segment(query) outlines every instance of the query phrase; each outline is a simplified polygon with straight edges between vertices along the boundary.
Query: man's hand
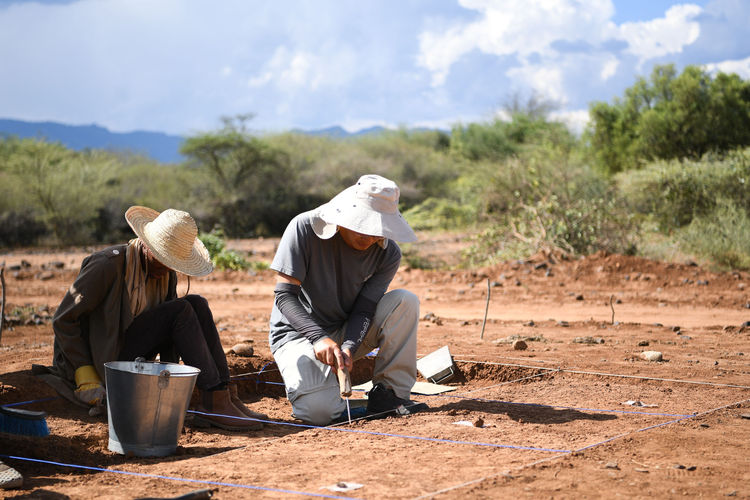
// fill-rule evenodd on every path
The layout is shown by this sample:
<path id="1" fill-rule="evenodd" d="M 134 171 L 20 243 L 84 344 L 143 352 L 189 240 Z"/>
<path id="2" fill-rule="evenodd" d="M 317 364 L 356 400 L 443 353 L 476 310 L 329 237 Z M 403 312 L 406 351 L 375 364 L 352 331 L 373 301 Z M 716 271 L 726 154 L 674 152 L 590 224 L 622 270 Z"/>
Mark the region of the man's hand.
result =
<path id="1" fill-rule="evenodd" d="M 313 346 L 316 357 L 319 361 L 334 368 L 341 366 L 345 367 L 349 370 L 351 370 L 353 363 L 351 355 L 348 350 L 342 351 L 336 342 L 328 337 L 324 337 L 315 343 Z"/>
<path id="2" fill-rule="evenodd" d="M 343 349 L 341 350 L 343 359 L 344 367 L 350 372 L 352 371 L 353 367 L 353 358 L 349 350 L 350 349 Z"/>

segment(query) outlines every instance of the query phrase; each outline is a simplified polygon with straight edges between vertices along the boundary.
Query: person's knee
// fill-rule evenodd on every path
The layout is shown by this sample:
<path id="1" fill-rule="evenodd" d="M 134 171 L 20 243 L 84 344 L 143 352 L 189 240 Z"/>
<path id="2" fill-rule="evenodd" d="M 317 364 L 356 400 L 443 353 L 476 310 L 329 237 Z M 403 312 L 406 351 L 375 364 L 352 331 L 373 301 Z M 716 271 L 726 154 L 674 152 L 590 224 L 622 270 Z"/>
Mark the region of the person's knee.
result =
<path id="1" fill-rule="evenodd" d="M 419 299 L 417 295 L 405 289 L 397 289 L 388 293 L 393 294 L 393 298 L 398 302 L 397 308 L 401 310 L 404 313 L 413 315 L 418 318 L 420 305 Z"/>
<path id="2" fill-rule="evenodd" d="M 195 294 L 191 294 L 184 297 L 184 301 L 185 300 L 197 311 L 208 309 L 208 301 L 203 296 Z"/>
<path id="3" fill-rule="evenodd" d="M 340 412 L 330 400 L 318 392 L 300 396 L 292 403 L 293 413 L 295 417 L 309 424 L 322 426 L 331 422 Z"/>

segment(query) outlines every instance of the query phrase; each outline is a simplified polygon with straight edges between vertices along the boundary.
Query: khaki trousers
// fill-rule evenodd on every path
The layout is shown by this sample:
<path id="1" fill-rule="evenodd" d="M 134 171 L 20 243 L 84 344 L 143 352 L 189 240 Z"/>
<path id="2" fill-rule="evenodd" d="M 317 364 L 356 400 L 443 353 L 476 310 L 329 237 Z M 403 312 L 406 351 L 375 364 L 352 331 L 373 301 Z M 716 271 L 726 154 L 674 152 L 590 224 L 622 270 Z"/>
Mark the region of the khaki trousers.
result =
<path id="1" fill-rule="evenodd" d="M 374 349 L 379 348 L 374 367 L 373 384 L 381 383 L 392 388 L 397 396 L 404 399 L 409 399 L 410 392 L 416 380 L 416 345 L 419 314 L 419 301 L 416 295 L 406 290 L 394 290 L 385 294 L 379 302 L 371 325 L 362 344 L 353 356 L 355 360 L 363 357 Z M 315 425 L 325 425 L 346 411 L 346 402 L 341 398 L 336 374 L 333 368 L 318 361 L 315 356 L 312 344 L 307 339 L 303 338 L 287 342 L 277 350 L 274 356 L 284 381 L 287 396 L 292 405 L 293 415 L 297 418 Z M 343 343 L 346 327 L 345 323 L 339 330 L 329 336 L 339 344 Z"/>

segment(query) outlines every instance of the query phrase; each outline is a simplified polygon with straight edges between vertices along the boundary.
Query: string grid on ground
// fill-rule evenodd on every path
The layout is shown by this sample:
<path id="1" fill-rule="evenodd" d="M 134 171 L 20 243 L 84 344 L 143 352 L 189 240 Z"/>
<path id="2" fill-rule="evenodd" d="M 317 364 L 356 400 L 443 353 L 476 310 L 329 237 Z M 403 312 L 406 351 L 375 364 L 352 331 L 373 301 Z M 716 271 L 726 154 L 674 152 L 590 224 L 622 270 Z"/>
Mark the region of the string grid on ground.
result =
<path id="1" fill-rule="evenodd" d="M 439 397 L 472 400 L 486 402 L 556 408 L 573 409 L 581 411 L 614 411 L 620 413 L 659 416 L 676 416 L 680 418 L 627 432 L 577 449 L 563 449 L 532 447 L 452 440 L 367 431 L 343 428 L 336 426 L 323 427 L 268 420 L 258 420 L 265 423 L 280 425 L 288 425 L 312 429 L 325 428 L 347 432 L 384 437 L 411 439 L 454 444 L 459 444 L 528 450 L 553 452 L 563 455 L 592 448 L 632 434 L 662 427 L 727 407 L 743 403 L 742 401 L 699 413 L 687 415 L 669 414 L 642 412 L 632 412 L 621 410 L 605 410 L 552 405 L 546 405 L 538 403 L 521 403 L 480 398 L 469 398 L 459 395 L 435 395 Z M 560 372 L 565 373 L 620 377 L 624 376 L 620 374 L 610 374 L 599 372 L 588 372 L 558 368 L 553 370 L 542 367 L 528 367 L 544 370 L 540 373 L 470 391 L 467 394 L 535 378 L 551 373 Z M 624 378 L 662 381 L 679 383 L 684 382 L 734 388 L 750 388 L 750 387 L 697 381 L 687 381 L 676 379 L 668 379 L 628 375 Z M 42 399 L 8 404 L 14 406 L 50 401 L 58 398 L 44 398 Z M 457 488 L 483 481 L 496 475 L 491 475 L 458 485 Z M 554 459 L 557 455 L 519 466 L 522 468 L 549 460 Z M 171 479 L 202 482 L 199 480 L 165 477 Z M 73 464 L 61 464 L 66 466 L 77 467 Z M 42 463 L 57 464 L 53 462 L 41 461 Z M 232 486 L 228 482 L 225 486 Z M 80 468 L 89 468 L 84 465 Z M 208 481 L 204 484 L 213 484 Z M 263 486 L 257 489 L 265 489 Z M 111 469 L 101 469 L 107 471 Z M 307 494 L 303 492 L 299 494 Z"/>
<path id="2" fill-rule="evenodd" d="M 570 451 L 564 454 L 553 455 L 512 468 L 516 471 L 539 464 L 559 459 L 570 454 L 584 451 L 638 433 L 665 427 L 670 425 L 713 413 L 721 410 L 742 405 L 748 403 L 750 399 L 745 399 L 700 412 L 682 415 L 675 419 L 619 434 L 610 438 Z M 559 368 L 554 369 L 545 367 L 466 360 L 456 360 L 462 362 L 520 367 L 544 370 L 551 372 L 557 372 L 584 375 L 592 375 L 665 382 L 680 383 L 710 386 L 718 388 L 741 389 L 750 389 L 750 386 L 717 383 L 701 381 L 695 381 L 642 376 L 616 374 Z M 508 471 L 504 471 L 474 479 L 446 488 L 416 497 L 414 500 L 429 498 L 470 486 L 476 485 L 489 479 L 495 478 L 508 473 Z M 527 377 L 515 380 L 520 381 Z M 494 386 L 481 389 L 488 389 Z M 441 397 L 450 397 L 445 395 Z M 509 404 L 513 402 L 504 402 Z"/>
<path id="3" fill-rule="evenodd" d="M 24 457 L 0 454 L 0 457 L 9 459 L 53 465 L 63 467 L 73 468 L 101 472 L 105 472 L 145 478 L 158 479 L 219 486 L 257 490 L 322 498 L 337 499 L 356 500 L 352 497 L 342 497 L 338 496 L 269 487 L 203 480 L 144 473 L 79 465 Z"/>

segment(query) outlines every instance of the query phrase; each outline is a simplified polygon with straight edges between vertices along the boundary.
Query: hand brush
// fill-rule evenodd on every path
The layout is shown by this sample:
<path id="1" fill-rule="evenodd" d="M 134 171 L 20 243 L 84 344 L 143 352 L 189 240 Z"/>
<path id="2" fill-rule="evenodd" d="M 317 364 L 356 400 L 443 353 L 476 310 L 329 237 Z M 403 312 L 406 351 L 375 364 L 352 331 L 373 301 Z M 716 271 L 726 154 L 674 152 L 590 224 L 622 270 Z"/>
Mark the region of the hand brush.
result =
<path id="1" fill-rule="evenodd" d="M 14 408 L 6 406 L 0 406 L 0 432 L 19 435 L 42 437 L 46 436 L 50 434 L 46 420 L 46 412 L 42 411 L 33 411 Z"/>

